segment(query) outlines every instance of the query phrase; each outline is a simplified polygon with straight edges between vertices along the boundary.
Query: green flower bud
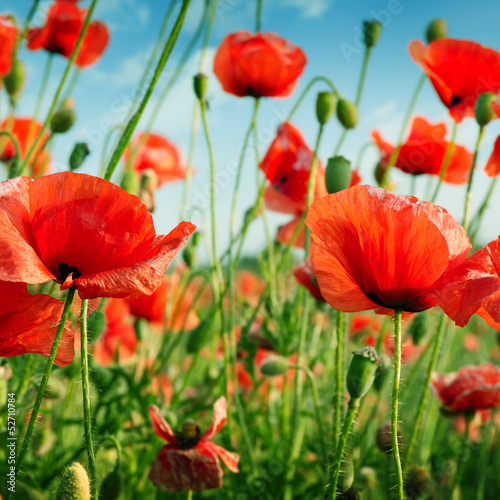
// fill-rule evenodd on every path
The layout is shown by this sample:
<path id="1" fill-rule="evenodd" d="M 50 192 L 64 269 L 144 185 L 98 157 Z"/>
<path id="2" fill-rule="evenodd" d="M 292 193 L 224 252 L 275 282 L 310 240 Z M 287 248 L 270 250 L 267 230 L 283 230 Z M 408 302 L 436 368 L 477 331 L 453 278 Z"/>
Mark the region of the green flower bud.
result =
<path id="1" fill-rule="evenodd" d="M 90 500 L 90 490 L 89 479 L 86 470 L 81 464 L 76 462 L 65 471 L 61 479 L 55 498 L 57 500 Z"/>
<path id="2" fill-rule="evenodd" d="M 122 493 L 124 486 L 124 475 L 120 466 L 118 464 L 114 470 L 107 475 L 104 479 L 99 490 L 99 498 L 110 500 L 118 500 Z"/>
<path id="3" fill-rule="evenodd" d="M 355 104 L 345 99 L 339 98 L 337 106 L 337 119 L 342 125 L 345 129 L 349 129 L 353 128 L 357 125 L 358 117 L 358 113 Z"/>
<path id="4" fill-rule="evenodd" d="M 5 76 L 3 80 L 5 88 L 9 96 L 13 102 L 16 102 L 18 97 L 22 90 L 24 84 L 25 78 L 25 73 L 24 66 L 19 59 L 15 58 L 12 63 L 11 71 Z"/>
<path id="5" fill-rule="evenodd" d="M 285 374 L 288 369 L 290 365 L 287 359 L 280 356 L 275 355 L 269 357 L 262 362 L 260 366 L 260 370 L 263 375 L 267 377 L 272 377 Z"/>
<path id="6" fill-rule="evenodd" d="M 10 179 L 11 179 L 20 175 L 21 171 L 22 163 L 20 159 L 21 158 L 13 157 L 8 163 L 8 175 Z"/>
<path id="7" fill-rule="evenodd" d="M 191 354 L 196 352 L 202 347 L 201 344 L 205 339 L 208 320 L 203 320 L 200 324 L 189 332 L 188 341 L 187 339 L 186 348 L 187 352 Z"/>
<path id="8" fill-rule="evenodd" d="M 351 455 L 345 455 L 342 464 L 342 469 L 340 479 L 343 491 L 349 490 L 353 484 L 354 480 L 354 470 L 353 459 Z"/>
<path id="9" fill-rule="evenodd" d="M 137 196 L 140 190 L 140 180 L 139 176 L 135 170 L 128 169 L 124 173 L 119 186 L 130 194 Z"/>
<path id="10" fill-rule="evenodd" d="M 364 37 L 364 43 L 367 48 L 370 48 L 376 45 L 380 37 L 382 31 L 382 27 L 381 23 L 377 21 L 372 20 L 370 21 L 364 21 L 363 31 Z"/>
<path id="11" fill-rule="evenodd" d="M 104 331 L 106 324 L 106 319 L 105 315 L 102 311 L 98 310 L 94 310 L 89 316 L 87 320 L 87 335 L 89 342 L 94 343 L 100 338 Z"/>
<path id="12" fill-rule="evenodd" d="M 328 159 L 325 175 L 325 183 L 327 191 L 330 194 L 338 192 L 348 188 L 351 182 L 352 173 L 351 170 L 351 162 L 341 156 L 336 156 Z"/>
<path id="13" fill-rule="evenodd" d="M 138 318 L 134 323 L 134 327 L 136 336 L 138 340 L 142 340 L 148 336 L 149 334 L 149 324 L 147 320 L 143 318 Z"/>
<path id="14" fill-rule="evenodd" d="M 407 471 L 405 481 L 405 491 L 410 499 L 416 499 L 421 498 L 430 499 L 434 499 L 434 484 L 428 471 L 422 467 L 416 466 L 410 466 Z"/>
<path id="15" fill-rule="evenodd" d="M 438 39 L 446 38 L 447 34 L 447 24 L 445 20 L 440 18 L 438 18 L 431 21 L 427 27 L 425 35 L 428 43 Z"/>
<path id="16" fill-rule="evenodd" d="M 201 240 L 201 232 L 199 231 L 195 231 L 190 238 L 190 243 L 195 247 L 198 245 Z"/>
<path id="17" fill-rule="evenodd" d="M 496 94 L 489 92 L 484 93 L 480 94 L 476 102 L 475 109 L 475 115 L 477 123 L 482 127 L 486 125 L 498 116 L 493 108 L 492 103 L 496 100 L 497 96 Z"/>
<path id="18" fill-rule="evenodd" d="M 64 133 L 68 131 L 73 125 L 75 121 L 76 117 L 73 107 L 73 103 L 71 99 L 67 99 L 62 105 L 59 110 L 54 113 L 51 119 L 50 123 L 50 127 L 53 133 Z"/>
<path id="19" fill-rule="evenodd" d="M 86 143 L 82 142 L 80 143 L 76 143 L 70 155 L 69 160 L 69 167 L 71 171 L 78 169 L 82 164 L 85 159 L 90 153 L 89 149 Z"/>
<path id="20" fill-rule="evenodd" d="M 424 338 L 427 332 L 428 324 L 428 316 L 425 312 L 421 312 L 416 314 L 416 315 L 409 327 L 408 332 L 412 339 L 414 345 L 419 345 Z"/>
<path id="21" fill-rule="evenodd" d="M 369 346 L 355 351 L 353 351 L 353 357 L 350 364 L 347 375 L 347 389 L 352 399 L 359 399 L 365 396 L 368 391 L 372 386 L 377 368 L 381 365 L 381 361 L 376 351 L 373 347 Z"/>
<path id="22" fill-rule="evenodd" d="M 322 125 L 326 124 L 331 118 L 336 108 L 337 102 L 337 98 L 335 94 L 331 92 L 320 92 L 317 94 L 316 105 L 316 114 L 318 122 Z"/>
<path id="23" fill-rule="evenodd" d="M 197 98 L 201 101 L 205 99 L 208 87 L 208 79 L 206 75 L 201 73 L 194 76 L 193 81 L 194 91 Z"/>
<path id="24" fill-rule="evenodd" d="M 196 251 L 193 245 L 187 244 L 184 248 L 182 252 L 182 257 L 188 268 L 192 269 L 192 268 L 196 267 L 197 257 Z"/>
<path id="25" fill-rule="evenodd" d="M 381 366 L 376 370 L 373 386 L 377 392 L 380 392 L 383 388 L 389 376 L 390 372 L 387 361 L 383 358 L 381 358 L 382 362 Z"/>
<path id="26" fill-rule="evenodd" d="M 182 428 L 181 432 L 184 438 L 194 438 L 198 436 L 199 432 L 199 427 L 196 422 L 192 419 L 186 419 L 182 424 Z"/>
<path id="27" fill-rule="evenodd" d="M 377 474 L 375 470 L 371 467 L 363 467 L 359 470 L 357 478 L 364 487 L 369 490 L 376 490 L 377 486 Z"/>

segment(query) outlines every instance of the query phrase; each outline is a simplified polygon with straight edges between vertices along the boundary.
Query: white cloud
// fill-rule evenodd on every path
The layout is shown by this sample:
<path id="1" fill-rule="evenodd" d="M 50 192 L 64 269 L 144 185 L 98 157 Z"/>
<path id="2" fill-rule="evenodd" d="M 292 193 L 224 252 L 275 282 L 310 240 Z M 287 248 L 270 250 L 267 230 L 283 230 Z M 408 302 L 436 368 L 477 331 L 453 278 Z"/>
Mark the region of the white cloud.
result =
<path id="1" fill-rule="evenodd" d="M 299 10 L 301 17 L 309 19 L 318 17 L 325 13 L 331 6 L 333 2 L 330 0 L 283 0 L 282 4 L 287 7 L 292 6 Z"/>
<path id="2" fill-rule="evenodd" d="M 146 3 L 135 0 L 105 0 L 107 1 L 98 3 L 96 10 L 95 19 L 102 19 L 106 21 L 111 31 L 136 31 L 145 28 L 149 23 L 151 16 L 151 12 L 150 8 Z"/>

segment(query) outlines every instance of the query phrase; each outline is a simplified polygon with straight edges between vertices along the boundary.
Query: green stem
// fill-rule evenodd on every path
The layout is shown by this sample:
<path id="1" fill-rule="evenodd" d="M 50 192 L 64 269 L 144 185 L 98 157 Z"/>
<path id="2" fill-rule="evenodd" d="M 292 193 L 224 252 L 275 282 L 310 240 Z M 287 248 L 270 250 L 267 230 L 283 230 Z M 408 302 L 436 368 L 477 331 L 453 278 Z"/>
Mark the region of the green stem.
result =
<path id="1" fill-rule="evenodd" d="M 14 58 L 17 57 L 17 51 L 20 45 L 21 41 L 26 39 L 27 31 L 28 33 L 29 26 L 37 9 L 40 0 L 34 0 L 29 11 L 28 15 L 25 20 L 22 31 L 18 37 L 17 36 L 14 52 Z"/>
<path id="2" fill-rule="evenodd" d="M 464 215 L 463 226 L 466 232 L 468 232 L 469 224 L 470 209 L 471 195 L 471 190 L 475 168 L 476 163 L 480 145 L 481 141 L 483 137 L 485 128 L 484 126 L 480 126 L 478 137 L 475 148 L 474 153 L 473 160 L 468 183 L 467 187 L 465 203 L 464 211 Z"/>
<path id="3" fill-rule="evenodd" d="M 403 482 L 403 474 L 401 464 L 399 449 L 399 445 L 397 433 L 398 425 L 398 407 L 399 403 L 398 398 L 400 381 L 401 365 L 401 339 L 402 335 L 401 326 L 402 311 L 399 309 L 394 310 L 394 333 L 395 337 L 394 342 L 394 374 L 392 395 L 391 416 L 391 427 L 392 449 L 396 475 L 397 487 L 397 496 L 398 500 L 404 499 Z"/>
<path id="4" fill-rule="evenodd" d="M 50 123 L 50 121 L 58 103 L 60 95 L 64 86 L 66 80 L 77 56 L 81 46 L 84 37 L 86 33 L 94 10 L 98 0 L 93 0 L 88 10 L 79 36 L 72 53 L 69 59 L 59 85 L 53 98 L 52 103 L 46 118 L 41 128 L 39 133 L 28 152 L 23 163 L 23 170 L 28 164 L 32 156 Z"/>
<path id="5" fill-rule="evenodd" d="M 366 77 L 366 74 L 371 53 L 371 47 L 366 47 L 363 60 L 361 72 L 356 95 L 355 99 L 355 103 L 356 107 L 360 107 L 359 106 Z"/>
<path id="6" fill-rule="evenodd" d="M 454 122 L 452 130 L 452 134 L 450 142 L 445 155 L 443 163 L 440 170 L 439 180 L 436 187 L 435 191 L 431 200 L 434 203 L 437 198 L 437 196 L 445 176 L 454 150 L 456 134 L 458 126 L 457 122 Z"/>
<path id="7" fill-rule="evenodd" d="M 28 144 L 31 142 L 32 136 L 35 130 L 35 126 L 37 118 L 39 117 L 44 97 L 47 87 L 50 76 L 54 54 L 48 52 L 47 58 L 39 90 L 36 101 L 31 124 L 28 136 Z"/>
<path id="8" fill-rule="evenodd" d="M 187 495 L 187 500 L 192 500 L 193 496 L 193 490 L 188 490 Z"/>
<path id="9" fill-rule="evenodd" d="M 190 0 L 183 0 L 181 8 L 173 28 L 168 39 L 147 90 L 137 110 L 130 119 L 125 128 L 117 144 L 107 167 L 104 178 L 110 180 L 117 165 L 124 152 L 141 117 L 158 80 L 163 70 L 177 39 L 183 23 Z"/>
<path id="10" fill-rule="evenodd" d="M 262 4 L 262 0 L 257 0 L 256 15 L 256 32 L 260 32 L 261 30 L 261 16 Z"/>
<path id="11" fill-rule="evenodd" d="M 394 166 L 402 146 L 402 142 L 411 117 L 412 113 L 421 90 L 426 79 L 426 75 L 424 73 L 420 78 L 414 91 L 407 110 L 400 130 L 397 142 L 398 145 L 392 153 L 389 160 L 386 170 L 384 173 L 381 183 L 381 187 L 385 187 L 389 179 L 389 173 L 390 169 Z"/>
<path id="12" fill-rule="evenodd" d="M 88 306 L 88 299 L 83 299 L 81 305 L 80 325 L 81 339 L 81 364 L 82 378 L 83 400 L 84 423 L 85 439 L 89 463 L 89 467 L 91 491 L 91 495 L 94 500 L 97 500 L 98 496 L 96 478 L 96 468 L 91 429 L 91 416 L 90 391 L 88 361 L 88 347 L 87 328 Z"/>
<path id="13" fill-rule="evenodd" d="M 370 141 L 364 144 L 360 149 L 357 156 L 354 164 L 354 168 L 356 168 L 360 169 L 362 161 L 367 149 L 371 147 L 376 147 L 374 143 Z"/>
<path id="14" fill-rule="evenodd" d="M 459 452 L 456 473 L 453 480 L 452 485 L 450 492 L 450 498 L 454 498 L 454 493 L 457 487 L 459 487 L 464 465 L 464 458 L 466 454 L 469 444 L 469 439 L 470 423 L 474 416 L 474 411 L 470 412 L 466 412 L 464 415 L 466 425 L 464 434 L 462 438 L 460 453 Z"/>
<path id="15" fill-rule="evenodd" d="M 335 454 L 332 471 L 332 479 L 330 485 L 328 497 L 329 500 L 334 500 L 337 496 L 337 488 L 340 470 L 345 448 L 355 416 L 360 404 L 360 399 L 350 399 L 341 434 L 338 441 Z"/>
<path id="16" fill-rule="evenodd" d="M 481 225 L 482 219 L 486 210 L 487 206 L 495 187 L 498 177 L 498 176 L 493 178 L 486 196 L 475 217 L 474 217 L 471 225 L 474 225 L 474 230 L 472 235 L 470 239 L 471 241 L 471 245 L 474 246 L 475 241 Z"/>
<path id="17" fill-rule="evenodd" d="M 407 447 L 406 448 L 406 453 L 404 463 L 404 468 L 406 471 L 411 462 L 413 449 L 425 406 L 425 401 L 429 390 L 432 373 L 435 368 L 444 336 L 446 321 L 446 315 L 442 313 L 431 359 L 427 368 L 426 377 L 423 388 L 418 405 L 416 414 Z"/>
<path id="18" fill-rule="evenodd" d="M 286 121 L 290 121 L 309 91 L 315 83 L 321 81 L 327 84 L 330 88 L 333 93 L 337 96 L 340 96 L 337 89 L 331 80 L 326 77 L 322 76 L 318 76 L 313 78 L 304 89 L 287 117 Z"/>
<path id="19" fill-rule="evenodd" d="M 18 475 L 22 467 L 25 456 L 29 448 L 34 428 L 43 398 L 44 394 L 57 353 L 58 349 L 66 324 L 76 290 L 74 287 L 68 290 L 60 322 L 57 329 L 48 360 L 46 364 L 37 395 L 31 414 L 30 420 L 26 431 L 21 450 L 17 459 L 16 466 L 16 471 Z M 10 490 L 6 495 L 6 500 L 10 499 Z"/>
<path id="20" fill-rule="evenodd" d="M 334 407 L 333 430 L 333 443 L 335 449 L 340 430 L 340 426 L 343 410 L 344 384 L 344 342 L 345 314 L 341 311 L 337 311 L 336 328 L 337 342 L 335 356 L 336 360 L 335 367 L 335 384 Z"/>
<path id="21" fill-rule="evenodd" d="M 480 451 L 479 463 L 477 468 L 478 474 L 476 500 L 483 500 L 484 497 L 486 474 L 488 470 L 488 459 L 492 445 L 491 441 L 492 437 L 493 429 L 495 425 L 495 409 L 491 409 L 491 417 L 487 425 L 484 433 Z"/>
<path id="22" fill-rule="evenodd" d="M 346 129 L 344 128 L 337 144 L 332 155 L 333 156 L 337 156 L 339 153 L 342 145 L 347 135 L 348 129 Z"/>

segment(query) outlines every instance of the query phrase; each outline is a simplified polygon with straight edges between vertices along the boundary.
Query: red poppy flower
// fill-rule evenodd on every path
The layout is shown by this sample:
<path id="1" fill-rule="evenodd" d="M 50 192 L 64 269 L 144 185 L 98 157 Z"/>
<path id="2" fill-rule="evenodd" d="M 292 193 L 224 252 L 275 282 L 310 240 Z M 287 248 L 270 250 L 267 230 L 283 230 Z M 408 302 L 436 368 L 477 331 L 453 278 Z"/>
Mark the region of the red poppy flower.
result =
<path id="1" fill-rule="evenodd" d="M 215 54 L 214 63 L 214 72 L 225 91 L 240 97 L 248 96 L 259 97 L 287 97 L 292 93 L 307 61 L 303 51 L 286 40 L 273 33 L 258 33 L 254 35 L 247 31 L 242 31 L 227 35 Z"/>
<path id="2" fill-rule="evenodd" d="M 300 131 L 287 121 L 278 128 L 277 135 L 270 146 L 260 165 L 261 169 L 270 183 L 264 194 L 264 200 L 268 209 L 284 213 L 291 213 L 295 215 L 301 215 L 306 209 L 306 201 L 309 177 L 313 156 L 313 152 L 307 145 Z M 322 163 L 318 160 L 315 188 L 315 199 L 327 195 L 324 178 L 325 169 Z"/>
<path id="3" fill-rule="evenodd" d="M 293 271 L 296 281 L 307 289 L 316 300 L 322 302 L 326 302 L 322 295 L 319 287 L 317 278 L 310 258 L 307 258 L 302 264 L 296 267 Z"/>
<path id="4" fill-rule="evenodd" d="M 183 426 L 182 432 L 173 432 L 169 425 L 160 414 L 157 406 L 150 406 L 149 409 L 154 433 L 168 443 L 159 452 L 148 476 L 155 486 L 167 491 L 206 490 L 222 487 L 223 472 L 219 462 L 219 456 L 231 472 L 238 472 L 238 466 L 239 456 L 226 450 L 210 441 L 224 424 L 227 418 L 227 403 L 225 397 L 220 397 L 214 405 L 214 413 L 212 422 L 208 429 L 201 436 L 198 426 Z"/>
<path id="5" fill-rule="evenodd" d="M 0 126 L 0 130 L 5 130 L 11 132 L 17 139 L 19 146 L 21 159 L 24 158 L 32 146 L 35 140 L 41 131 L 42 125 L 31 118 L 6 118 Z M 45 132 L 34 152 L 32 156 L 33 160 L 31 163 L 32 173 L 33 177 L 38 177 L 50 171 L 50 156 L 48 151 L 42 149 L 49 136 L 48 132 Z M 0 136 L 0 161 L 7 162 L 14 158 L 15 154 L 15 148 L 13 142 L 5 136 Z"/>
<path id="6" fill-rule="evenodd" d="M 442 122 L 433 125 L 422 117 L 414 117 L 410 133 L 406 141 L 402 146 L 396 160 L 395 166 L 412 175 L 426 174 L 439 176 L 450 143 L 444 139 L 446 132 L 446 124 Z M 473 156 L 465 147 L 455 144 L 453 150 L 444 179 L 447 183 L 460 184 L 468 182 Z M 385 142 L 381 137 L 378 131 L 373 130 L 371 134 L 372 138 L 382 154 L 381 164 L 382 168 L 386 167 L 395 148 L 392 144 Z"/>
<path id="7" fill-rule="evenodd" d="M 94 352 L 94 356 L 98 363 L 103 366 L 108 366 L 117 358 L 119 362 L 125 362 L 133 356 L 137 347 L 137 337 L 133 326 L 128 320 L 130 316 L 128 306 L 123 299 L 112 299 L 107 304 L 104 311 L 106 319 L 106 325 L 104 333 L 95 344 Z"/>
<path id="8" fill-rule="evenodd" d="M 488 176 L 492 177 L 496 177 L 500 172 L 500 137 L 499 135 L 495 141 L 493 151 L 491 154 L 485 167 L 485 172 Z"/>
<path id="9" fill-rule="evenodd" d="M 379 333 L 381 326 L 379 318 L 371 315 L 362 314 L 357 314 L 352 316 L 351 323 L 349 330 L 350 335 L 355 335 L 366 331 Z"/>
<path id="10" fill-rule="evenodd" d="M 159 185 L 184 179 L 186 175 L 186 167 L 177 148 L 165 138 L 154 133 L 150 133 L 144 142 L 144 134 L 140 134 L 132 141 L 131 145 L 133 154 L 132 159 L 132 168 L 138 172 L 143 173 L 147 170 L 153 170 L 158 178 Z M 128 162 L 130 158 L 130 150 L 128 147 L 124 155 L 125 162 Z"/>
<path id="11" fill-rule="evenodd" d="M 297 229 L 298 225 L 302 222 L 302 216 L 293 219 L 289 222 L 279 227 L 278 232 L 276 237 L 276 241 L 284 245 L 289 245 L 293 237 L 292 247 L 299 248 L 304 248 L 305 242 L 305 230 L 303 225 L 297 234 Z"/>
<path id="12" fill-rule="evenodd" d="M 477 314 L 483 318 L 493 328 L 500 330 L 500 279 L 499 275 L 500 265 L 500 238 L 491 242 L 485 247 L 476 252 L 446 277 L 445 285 L 438 290 L 434 295 L 438 301 L 439 305 L 452 320 L 459 326 L 463 327 L 468 323 L 472 315 Z"/>
<path id="13" fill-rule="evenodd" d="M 0 356 L 10 357 L 28 353 L 41 354 L 48 357 L 50 353 L 58 325 L 60 321 L 64 303 L 44 294 L 31 295 L 28 291 L 25 283 L 0 282 L 0 295 L 2 299 L 0 305 Z M 59 366 L 66 366 L 72 362 L 74 354 L 73 331 L 69 322 L 68 322 L 62 336 L 61 342 L 54 362 Z"/>
<path id="14" fill-rule="evenodd" d="M 426 46 L 420 41 L 412 41 L 409 45 L 409 52 L 411 57 L 422 69 L 429 78 L 442 102 L 448 107 L 451 116 L 456 122 L 460 122 L 464 117 L 473 117 L 475 103 L 481 93 L 488 92 L 497 93 L 500 89 L 500 54 L 494 50 L 470 41 L 450 39 L 436 39 Z"/>
<path id="15" fill-rule="evenodd" d="M 402 342 L 401 361 L 408 363 L 412 361 L 422 353 L 423 347 L 414 345 L 411 337 L 404 337 Z M 385 333 L 382 342 L 384 353 L 391 358 L 394 356 L 394 336 Z M 376 346 L 377 342 L 377 338 L 371 334 L 366 337 L 366 346 Z"/>
<path id="16" fill-rule="evenodd" d="M 12 64 L 12 57 L 17 35 L 17 30 L 12 20 L 4 16 L 0 16 L 0 78 L 6 75 L 10 72 Z"/>
<path id="17" fill-rule="evenodd" d="M 437 304 L 436 300 L 430 297 L 430 292 L 444 273 L 464 261 L 471 246 L 464 230 L 444 209 L 431 203 L 420 201 L 414 197 L 399 197 L 380 188 L 362 185 L 353 187 L 325 197 L 314 202 L 308 212 L 306 223 L 312 232 L 312 243 L 311 254 L 322 295 L 331 306 L 341 311 L 352 312 L 374 309 L 380 313 L 390 313 L 387 309 L 401 309 L 408 312 L 415 312 L 427 309 Z"/>
<path id="18" fill-rule="evenodd" d="M 65 1 L 56 1 L 49 10 L 45 26 L 41 28 L 36 28 L 28 30 L 28 49 L 33 50 L 44 49 L 52 53 L 60 54 L 67 58 L 71 56 L 83 26 L 86 13 L 85 9 L 80 9 L 75 2 Z M 100 21 L 92 21 L 89 26 L 81 45 L 75 64 L 81 67 L 86 67 L 96 62 L 106 47 L 109 39 L 108 29 Z"/>
<path id="19" fill-rule="evenodd" d="M 490 363 L 479 365 L 470 365 L 462 368 L 457 372 L 450 373 L 442 375 L 435 373 L 432 374 L 431 383 L 431 387 L 437 399 L 445 406 L 455 412 L 462 412 L 468 410 L 482 410 L 496 407 L 500 405 L 500 368 Z"/>
<path id="20" fill-rule="evenodd" d="M 195 229 L 194 225 L 188 222 L 182 222 L 166 236 L 156 235 L 151 215 L 138 199 L 110 182 L 84 174 L 64 172 L 42 177 L 36 180 L 26 177 L 20 177 L 0 183 L 0 279 L 7 281 L 21 281 L 31 283 L 39 283 L 54 280 L 62 285 L 61 290 L 76 286 L 82 299 L 101 297 L 132 297 L 150 294 L 159 286 L 170 261 Z"/>

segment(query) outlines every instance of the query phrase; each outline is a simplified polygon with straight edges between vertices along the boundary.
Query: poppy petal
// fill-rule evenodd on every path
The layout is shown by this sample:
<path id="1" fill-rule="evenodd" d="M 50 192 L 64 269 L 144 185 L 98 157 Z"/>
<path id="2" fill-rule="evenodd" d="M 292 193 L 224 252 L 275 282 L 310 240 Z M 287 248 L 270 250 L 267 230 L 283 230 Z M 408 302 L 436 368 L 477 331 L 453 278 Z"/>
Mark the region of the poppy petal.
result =
<path id="1" fill-rule="evenodd" d="M 210 441 L 210 439 L 218 433 L 224 424 L 227 418 L 227 402 L 226 397 L 222 396 L 213 404 L 213 416 L 212 421 L 209 427 L 201 437 L 200 440 L 203 441 Z"/>
<path id="2" fill-rule="evenodd" d="M 213 443 L 207 443 L 221 459 L 223 463 L 227 466 L 230 471 L 234 473 L 238 473 L 239 471 L 238 467 L 239 457 L 238 453 L 230 452 L 219 446 Z"/>
<path id="3" fill-rule="evenodd" d="M 149 408 L 149 414 L 152 421 L 152 425 L 153 431 L 157 436 L 164 440 L 168 443 L 173 445 L 177 445 L 178 443 L 173 432 L 171 428 L 164 418 L 161 416 L 159 408 L 155 405 L 151 405 Z"/>
<path id="4" fill-rule="evenodd" d="M 491 154 L 485 167 L 485 172 L 488 176 L 492 177 L 496 177 L 500 172 L 500 136 L 498 136 L 495 141 L 493 151 Z"/>

